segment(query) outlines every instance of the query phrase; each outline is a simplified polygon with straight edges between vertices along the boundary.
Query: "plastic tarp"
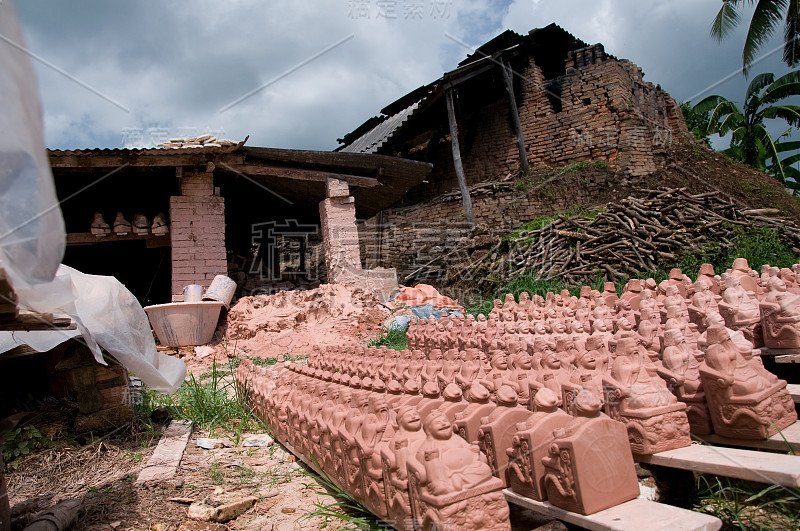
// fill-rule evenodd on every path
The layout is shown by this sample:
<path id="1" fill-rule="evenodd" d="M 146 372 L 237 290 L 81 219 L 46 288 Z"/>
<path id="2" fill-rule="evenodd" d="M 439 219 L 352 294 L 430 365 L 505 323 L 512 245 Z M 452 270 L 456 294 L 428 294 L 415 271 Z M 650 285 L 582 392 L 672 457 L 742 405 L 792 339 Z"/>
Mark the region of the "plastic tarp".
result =
<path id="1" fill-rule="evenodd" d="M 105 364 L 99 346 L 103 348 L 151 388 L 161 392 L 173 393 L 185 379 L 186 367 L 183 361 L 166 355 L 157 351 L 147 316 L 136 298 L 114 277 L 91 275 L 85 274 L 67 266 L 61 265 L 53 282 L 17 290 L 21 304 L 38 312 L 69 315 L 77 324 L 77 331 L 57 331 L 0 333 L 0 353 L 21 344 L 26 344 L 39 351 L 49 350 L 67 339 L 80 335 L 82 340 L 92 351 L 97 361 Z"/>
<path id="2" fill-rule="evenodd" d="M 0 2 L 0 34 L 7 39 L 0 43 L 0 147 L 0 260 L 15 289 L 52 279 L 62 259 L 65 245 L 64 224 L 55 191 L 43 139 L 41 111 L 35 79 L 11 2 Z"/>
<path id="3" fill-rule="evenodd" d="M 79 334 L 99 362 L 105 364 L 100 347 L 107 351 L 154 390 L 173 393 L 185 377 L 186 368 L 182 361 L 157 352 L 146 314 L 131 293 L 115 278 L 84 274 L 60 264 L 65 246 L 64 225 L 43 141 L 42 119 L 35 79 L 11 2 L 6 0 L 0 2 L 0 33 L 4 38 L 0 45 L 0 263 L 18 296 L 19 306 L 38 312 L 69 315 L 78 325 L 77 331 L 55 330 L 23 333 L 0 332 L 0 353 L 25 343 L 38 351 L 45 351 Z"/>

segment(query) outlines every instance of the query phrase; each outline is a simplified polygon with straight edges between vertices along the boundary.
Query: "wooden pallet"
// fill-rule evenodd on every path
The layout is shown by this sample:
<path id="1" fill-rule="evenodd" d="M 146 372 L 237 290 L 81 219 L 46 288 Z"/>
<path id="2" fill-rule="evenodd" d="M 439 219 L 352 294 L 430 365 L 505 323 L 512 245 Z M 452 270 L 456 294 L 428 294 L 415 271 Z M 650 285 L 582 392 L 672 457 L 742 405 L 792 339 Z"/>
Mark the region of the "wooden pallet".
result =
<path id="1" fill-rule="evenodd" d="M 717 434 L 712 434 L 707 436 L 703 436 L 700 440 L 705 443 L 709 443 L 717 445 L 767 450 L 779 452 L 793 452 L 800 455 L 800 421 L 798 421 L 785 429 L 780 433 L 774 435 L 768 439 L 759 440 L 753 439 L 735 439 L 721 436 Z"/>
<path id="2" fill-rule="evenodd" d="M 703 474 L 710 474 L 790 487 L 800 487 L 800 456 L 704 445 L 694 444 L 690 446 L 649 455 L 635 455 L 635 460 L 644 463 L 686 470 Z"/>
<path id="3" fill-rule="evenodd" d="M 645 529 L 649 531 L 670 531 L 678 529 L 685 531 L 713 531 L 721 528 L 722 521 L 713 516 L 639 498 L 590 515 L 581 515 L 554 506 L 547 502 L 540 502 L 523 496 L 505 488 L 504 494 L 508 502 L 528 509 L 540 514 L 596 531 L 641 531 Z"/>

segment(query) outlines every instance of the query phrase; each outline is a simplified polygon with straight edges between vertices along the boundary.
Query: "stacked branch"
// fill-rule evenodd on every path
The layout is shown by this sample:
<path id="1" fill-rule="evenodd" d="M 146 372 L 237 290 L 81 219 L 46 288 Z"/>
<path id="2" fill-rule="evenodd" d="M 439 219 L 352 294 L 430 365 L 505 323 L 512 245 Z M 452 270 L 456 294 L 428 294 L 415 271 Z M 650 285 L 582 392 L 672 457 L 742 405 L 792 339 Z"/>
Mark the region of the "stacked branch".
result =
<path id="1" fill-rule="evenodd" d="M 643 198 L 631 197 L 607 204 L 605 209 L 592 218 L 558 216 L 554 221 L 538 230 L 520 231 L 509 241 L 502 241 L 468 266 L 471 271 L 481 270 L 479 284 L 502 281 L 524 275 L 546 280 L 560 279 L 576 284 L 594 279 L 599 273 L 611 281 L 655 271 L 666 264 L 673 263 L 684 253 L 700 254 L 709 243 L 714 242 L 722 248 L 731 248 L 737 227 L 766 227 L 778 230 L 782 237 L 800 252 L 800 229 L 793 223 L 777 217 L 778 209 L 745 209 L 716 192 L 692 195 L 684 188 L 647 191 Z"/>

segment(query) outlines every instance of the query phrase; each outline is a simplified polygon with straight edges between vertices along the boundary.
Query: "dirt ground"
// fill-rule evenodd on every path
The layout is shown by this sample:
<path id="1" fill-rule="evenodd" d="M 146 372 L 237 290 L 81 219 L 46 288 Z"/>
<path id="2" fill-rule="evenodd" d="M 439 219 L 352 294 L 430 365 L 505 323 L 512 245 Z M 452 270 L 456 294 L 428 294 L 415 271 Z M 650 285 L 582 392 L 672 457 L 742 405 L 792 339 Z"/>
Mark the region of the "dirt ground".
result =
<path id="1" fill-rule="evenodd" d="M 219 529 L 264 530 L 322 529 L 326 523 L 322 516 L 309 517 L 317 508 L 314 504 L 329 505 L 337 500 L 324 493 L 326 489 L 307 468 L 278 444 L 267 447 L 245 447 L 241 444 L 251 435 L 243 433 L 237 445 L 206 450 L 197 446 L 197 438 L 208 437 L 210 433 L 196 432 L 192 434 L 174 479 L 149 486 L 134 486 L 137 475 L 154 451 L 160 434 L 143 431 L 133 433 L 127 428 L 102 441 L 77 447 L 65 444 L 28 458 L 8 474 L 10 499 L 12 505 L 35 496 L 41 496 L 51 503 L 70 498 L 82 499 L 84 506 L 74 529 L 89 530 L 151 530 L 174 531 L 186 520 L 190 502 L 201 501 L 213 506 L 253 496 L 259 498 L 254 506 Z M 330 522 L 328 528 L 337 529 L 337 522 Z"/>

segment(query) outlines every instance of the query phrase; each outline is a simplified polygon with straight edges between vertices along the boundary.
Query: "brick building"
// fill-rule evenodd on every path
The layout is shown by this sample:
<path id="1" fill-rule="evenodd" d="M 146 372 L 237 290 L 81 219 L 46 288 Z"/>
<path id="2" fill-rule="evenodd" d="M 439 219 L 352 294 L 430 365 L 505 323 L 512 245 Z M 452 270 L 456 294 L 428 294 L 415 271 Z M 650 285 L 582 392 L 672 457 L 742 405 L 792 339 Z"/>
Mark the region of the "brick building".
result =
<path id="1" fill-rule="evenodd" d="M 398 200 L 411 187 L 423 180 L 431 170 L 429 164 L 372 154 L 358 154 L 246 147 L 241 144 L 224 147 L 129 149 L 98 149 L 48 152 L 66 226 L 67 248 L 63 262 L 86 273 L 117 276 L 144 305 L 181 300 L 184 286 L 191 284 L 209 285 L 217 274 L 231 275 L 241 286 L 250 286 L 244 294 L 298 284 L 312 285 L 320 281 L 355 283 L 378 290 L 394 279 L 393 272 L 364 271 L 361 266 L 356 217 L 370 217 Z M 130 222 L 136 214 L 146 216 L 148 227 L 141 233 L 94 235 L 90 230 L 96 211 L 112 226 L 118 211 Z M 150 224 L 160 212 L 168 221 L 168 233 L 159 235 Z"/>
<path id="2" fill-rule="evenodd" d="M 617 180 L 641 177 L 655 172 L 657 152 L 673 140 L 689 137 L 679 106 L 666 92 L 643 79 L 643 72 L 633 63 L 608 55 L 601 44 L 589 45 L 553 24 L 522 36 L 509 30 L 492 39 L 439 79 L 404 96 L 340 140 L 339 152 L 385 154 L 433 163 L 433 173 L 390 208 L 362 224 L 362 255 L 368 265 L 380 265 L 406 272 L 451 247 L 472 229 L 471 209 L 475 222 L 508 231 L 537 216 L 567 208 L 578 203 L 596 203 Z M 492 190 L 475 191 L 481 184 L 517 179 L 527 168 L 558 167 L 579 161 L 599 161 L 608 171 L 560 192 L 542 195 Z M 451 141 L 455 130 L 457 146 Z"/>

